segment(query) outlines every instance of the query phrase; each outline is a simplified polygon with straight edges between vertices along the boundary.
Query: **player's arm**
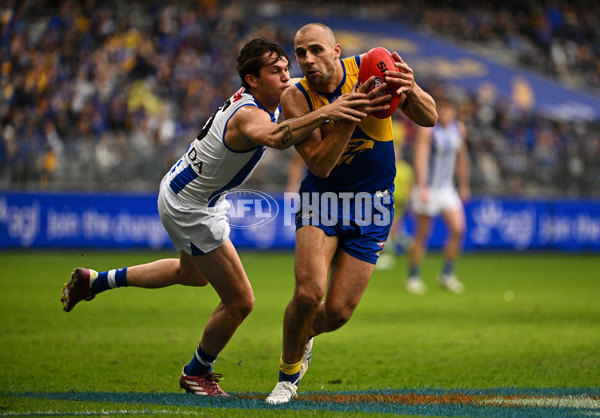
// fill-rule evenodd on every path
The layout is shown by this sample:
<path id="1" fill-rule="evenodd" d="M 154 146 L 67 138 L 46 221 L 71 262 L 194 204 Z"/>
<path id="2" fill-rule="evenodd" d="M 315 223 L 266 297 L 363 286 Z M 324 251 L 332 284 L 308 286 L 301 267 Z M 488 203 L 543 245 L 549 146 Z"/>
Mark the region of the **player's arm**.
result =
<path id="1" fill-rule="evenodd" d="M 397 52 L 393 52 L 392 56 L 396 62 L 397 71 L 388 71 L 385 82 L 398 86 L 396 93 L 401 96 L 399 107 L 408 118 L 418 125 L 428 127 L 435 126 L 438 116 L 434 99 L 416 83 L 413 70 L 404 62 Z"/>
<path id="2" fill-rule="evenodd" d="M 237 129 L 243 136 L 253 143 L 279 149 L 284 149 L 296 144 L 305 139 L 309 134 L 328 120 L 358 122 L 368 114 L 355 108 L 369 104 L 367 94 L 355 92 L 340 96 L 335 102 L 311 112 L 290 118 L 278 124 L 271 122 L 270 117 L 263 111 L 252 106 L 246 106 L 239 109 L 236 114 L 232 128 Z M 286 94 L 288 88 L 282 96 Z"/>
<path id="3" fill-rule="evenodd" d="M 354 121 L 346 119 L 339 121 L 326 137 L 322 137 L 321 130 L 317 129 L 310 133 L 306 139 L 295 146 L 297 151 L 305 162 L 309 170 L 315 175 L 325 179 L 340 159 L 357 124 L 360 120 Z M 286 90 L 282 98 L 282 109 L 286 118 L 297 118 L 308 113 L 309 107 L 303 94 L 297 87 L 293 86 Z M 368 103 L 360 106 L 360 110 L 364 111 L 365 115 L 374 112 L 387 109 L 389 105 L 382 105 L 390 96 L 377 97 L 378 94 L 385 90 L 385 84 L 367 93 Z M 360 87 L 360 91 L 366 91 L 375 78 L 373 77 Z M 353 92 L 359 87 L 355 85 Z"/>
<path id="4" fill-rule="evenodd" d="M 427 183 L 428 169 L 428 161 L 431 147 L 432 129 L 428 127 L 418 127 L 416 133 L 414 146 L 413 165 L 415 179 L 415 183 L 418 187 L 421 194 L 421 198 L 425 203 L 428 199 L 428 187 Z"/>
<path id="5" fill-rule="evenodd" d="M 336 133 L 331 133 L 328 137 L 328 141 L 323 140 L 320 129 L 316 129 L 311 132 L 304 141 L 295 145 L 297 151 L 304 161 L 310 171 L 318 177 L 327 177 L 331 169 L 327 169 L 338 160 L 346 146 L 356 123 L 342 121 L 337 123 Z M 309 112 L 310 110 L 303 94 L 300 90 L 293 86 L 285 91 L 287 92 L 282 97 L 282 110 L 286 119 L 301 117 Z"/>
<path id="6" fill-rule="evenodd" d="M 470 161 L 466 138 L 466 128 L 463 123 L 459 123 L 459 127 L 461 134 L 462 141 L 457 156 L 456 173 L 459 195 L 464 202 L 468 201 L 471 195 L 470 190 Z"/>

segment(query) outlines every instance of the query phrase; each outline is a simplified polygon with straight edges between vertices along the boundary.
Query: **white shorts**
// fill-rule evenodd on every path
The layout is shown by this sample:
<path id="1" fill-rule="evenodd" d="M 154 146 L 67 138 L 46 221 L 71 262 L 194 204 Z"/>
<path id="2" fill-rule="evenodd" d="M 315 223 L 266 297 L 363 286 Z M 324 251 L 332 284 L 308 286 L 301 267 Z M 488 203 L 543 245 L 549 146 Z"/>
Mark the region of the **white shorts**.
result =
<path id="1" fill-rule="evenodd" d="M 449 210 L 449 211 L 461 209 L 463 208 L 462 202 L 455 188 L 450 186 L 442 188 L 429 188 L 429 202 L 426 204 L 421 200 L 419 187 L 414 186 L 412 190 L 411 199 L 411 207 L 416 214 L 434 217 L 439 215 L 443 211 Z"/>
<path id="2" fill-rule="evenodd" d="M 166 181 L 161 184 L 158 200 L 158 210 L 163 225 L 169 236 L 174 247 L 178 251 L 182 250 L 191 255 L 199 255 L 207 253 L 223 245 L 229 238 L 230 231 L 229 222 L 226 214 L 230 204 L 226 199 L 222 199 L 215 207 L 195 206 L 182 202 L 170 190 Z"/>

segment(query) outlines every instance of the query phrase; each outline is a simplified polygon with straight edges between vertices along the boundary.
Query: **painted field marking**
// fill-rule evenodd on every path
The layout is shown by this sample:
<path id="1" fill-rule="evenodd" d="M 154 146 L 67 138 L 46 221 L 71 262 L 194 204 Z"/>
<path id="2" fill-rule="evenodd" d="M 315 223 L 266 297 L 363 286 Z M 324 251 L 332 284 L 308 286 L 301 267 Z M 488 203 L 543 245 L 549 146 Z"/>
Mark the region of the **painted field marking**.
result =
<path id="1" fill-rule="evenodd" d="M 20 413 L 5 411 L 0 417 L 75 415 L 83 416 L 96 415 L 144 415 L 156 413 L 184 415 L 195 415 L 193 411 L 154 410 L 148 406 L 190 407 L 253 410 L 289 410 L 380 413 L 411 415 L 459 416 L 466 417 L 493 416 L 497 417 L 520 416 L 545 418 L 549 416 L 574 417 L 579 416 L 600 416 L 600 388 L 566 388 L 543 389 L 537 388 L 512 388 L 448 390 L 437 389 L 342 392 L 307 392 L 300 395 L 291 403 L 280 405 L 270 405 L 263 401 L 267 393 L 230 393 L 230 397 L 207 397 L 187 395 L 182 393 L 133 393 L 111 392 L 36 392 L 0 393 L 0 396 L 56 400 L 72 402 L 101 402 L 143 407 L 139 410 L 126 408 L 99 413 L 95 411 L 71 412 L 43 411 Z"/>

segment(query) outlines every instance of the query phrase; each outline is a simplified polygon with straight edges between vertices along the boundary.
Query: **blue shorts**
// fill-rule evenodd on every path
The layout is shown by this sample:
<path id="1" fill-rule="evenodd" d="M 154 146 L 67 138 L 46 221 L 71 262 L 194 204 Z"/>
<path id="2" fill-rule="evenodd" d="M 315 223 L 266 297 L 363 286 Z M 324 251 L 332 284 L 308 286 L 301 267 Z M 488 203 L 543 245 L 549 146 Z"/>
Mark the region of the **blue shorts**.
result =
<path id="1" fill-rule="evenodd" d="M 360 260 L 375 264 L 386 242 L 389 232 L 394 213 L 394 207 L 393 190 L 386 189 L 372 193 L 328 192 L 318 192 L 310 190 L 303 184 L 300 189 L 300 204 L 295 220 L 297 229 L 303 226 L 312 225 L 322 229 L 328 236 L 339 236 L 339 247 L 347 253 Z"/>

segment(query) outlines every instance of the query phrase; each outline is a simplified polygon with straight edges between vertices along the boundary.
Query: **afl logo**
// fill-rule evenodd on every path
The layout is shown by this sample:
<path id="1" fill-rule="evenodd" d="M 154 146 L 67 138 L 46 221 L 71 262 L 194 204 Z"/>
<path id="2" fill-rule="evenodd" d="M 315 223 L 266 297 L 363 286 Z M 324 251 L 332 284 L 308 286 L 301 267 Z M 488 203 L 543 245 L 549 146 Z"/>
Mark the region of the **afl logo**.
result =
<path id="1" fill-rule="evenodd" d="M 376 77 L 374 81 L 373 80 L 373 85 L 372 89 L 376 89 L 377 88 L 382 84 L 383 84 L 383 80 L 379 77 Z M 375 97 L 379 97 L 385 95 L 385 92 L 381 92 Z"/>
<path id="2" fill-rule="evenodd" d="M 225 199 L 229 204 L 227 215 L 229 222 L 231 228 L 246 229 L 261 227 L 269 223 L 275 219 L 279 212 L 279 208 L 275 199 L 268 194 L 260 191 L 248 189 L 235 189 L 224 193 Z M 222 199 L 222 195 L 217 195 L 209 202 L 209 206 L 217 206 Z"/>

